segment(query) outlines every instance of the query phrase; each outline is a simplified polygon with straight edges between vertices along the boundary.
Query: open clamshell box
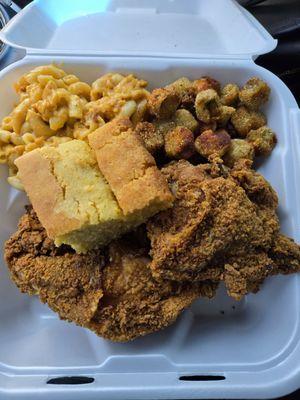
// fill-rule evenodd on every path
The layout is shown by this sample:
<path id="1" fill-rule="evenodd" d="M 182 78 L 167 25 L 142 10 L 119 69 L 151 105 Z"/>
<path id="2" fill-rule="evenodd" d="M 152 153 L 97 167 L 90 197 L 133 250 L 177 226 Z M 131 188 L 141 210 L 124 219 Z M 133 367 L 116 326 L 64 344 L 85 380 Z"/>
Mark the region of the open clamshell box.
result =
<path id="1" fill-rule="evenodd" d="M 297 275 L 268 279 L 259 294 L 247 296 L 241 303 L 230 299 L 221 286 L 214 300 L 200 299 L 171 326 L 163 331 L 121 345 L 104 340 L 87 330 L 62 321 L 36 298 L 21 294 L 10 280 L 2 256 L 0 275 L 0 398 L 35 399 L 154 399 L 263 398 L 278 397 L 300 387 L 300 281 Z M 265 109 L 269 126 L 278 134 L 278 144 L 270 157 L 258 169 L 271 183 L 278 192 L 280 202 L 279 213 L 283 232 L 300 242 L 300 176 L 299 163 L 300 141 L 300 111 L 292 94 L 278 77 L 254 63 L 255 56 L 271 51 L 277 43 L 253 17 L 232 0 L 151 0 L 94 0 L 76 1 L 36 0 L 21 12 L 0 32 L 0 39 L 9 45 L 25 49 L 27 56 L 0 72 L 0 118 L 10 112 L 16 100 L 12 85 L 23 74 L 36 66 L 54 62 L 86 81 L 91 82 L 108 71 L 131 72 L 149 81 L 150 88 L 166 84 L 182 76 L 193 79 L 203 75 L 209 75 L 223 82 L 243 83 L 252 76 L 258 76 L 267 81 L 272 90 L 271 99 Z M 7 168 L 1 166 L 0 197 L 1 245 L 15 229 L 27 198 L 6 183 Z"/>

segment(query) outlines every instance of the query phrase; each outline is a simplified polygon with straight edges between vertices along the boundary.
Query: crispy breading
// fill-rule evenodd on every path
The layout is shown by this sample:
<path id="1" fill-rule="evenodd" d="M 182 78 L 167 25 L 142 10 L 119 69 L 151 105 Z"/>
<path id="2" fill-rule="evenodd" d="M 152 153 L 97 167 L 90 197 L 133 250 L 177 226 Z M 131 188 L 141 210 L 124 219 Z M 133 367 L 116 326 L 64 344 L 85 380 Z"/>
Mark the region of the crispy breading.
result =
<path id="1" fill-rule="evenodd" d="M 11 273 L 11 277 L 22 292 L 30 294 L 38 294 L 42 302 L 47 303 L 55 311 L 59 313 L 60 318 L 75 322 L 78 324 L 83 325 L 92 318 L 103 295 L 101 280 L 101 271 L 104 264 L 104 257 L 101 251 L 92 251 L 85 255 L 76 254 L 69 246 L 56 247 L 53 241 L 48 238 L 45 230 L 40 223 L 32 207 L 27 207 L 27 213 L 21 217 L 17 232 L 5 243 L 5 258 Z"/>
<path id="2" fill-rule="evenodd" d="M 120 341 L 126 341 L 162 329 L 175 321 L 181 311 L 190 305 L 199 295 L 211 297 L 215 294 L 215 285 L 211 283 L 195 284 L 190 283 L 182 284 L 171 282 L 156 282 L 152 277 L 149 267 L 150 258 L 140 249 L 136 249 L 123 243 L 115 242 L 109 246 L 110 264 L 104 269 L 103 284 L 104 296 L 102 300 L 102 304 L 89 324 L 89 328 L 93 330 L 99 335 L 111 340 Z"/>
<path id="3" fill-rule="evenodd" d="M 261 284 L 265 278 L 271 275 L 282 274 L 290 274 L 300 271 L 300 247 L 291 239 L 279 233 L 273 236 L 273 242 L 268 250 L 260 250 L 258 249 L 256 253 L 252 252 L 248 254 L 244 252 L 240 254 L 236 254 L 227 259 L 225 266 L 224 280 L 228 291 L 232 297 L 239 299 L 249 292 L 256 293 L 259 289 Z"/>
<path id="4" fill-rule="evenodd" d="M 258 173 L 250 169 L 251 162 L 245 161 L 238 162 L 232 172 L 219 166 L 199 165 L 195 167 L 186 161 L 174 162 L 162 170 L 168 181 L 175 198 L 174 207 L 155 216 L 147 223 L 148 235 L 151 241 L 151 253 L 152 257 L 151 270 L 156 279 L 182 281 L 209 279 L 215 281 L 224 280 L 228 293 L 237 300 L 249 292 L 256 292 L 264 279 L 268 276 L 279 272 L 290 273 L 300 271 L 300 247 L 290 240 L 279 234 L 279 223 L 275 212 L 278 202 L 276 194 L 268 182 Z"/>
<path id="5" fill-rule="evenodd" d="M 201 274 L 201 270 L 208 266 L 214 257 L 228 249 L 238 249 L 246 245 L 250 248 L 259 245 L 268 240 L 254 206 L 245 193 L 246 192 L 231 179 L 217 178 L 213 179 L 203 177 L 201 166 L 193 167 L 182 161 L 178 163 L 167 167 L 162 170 L 171 185 L 171 190 L 175 197 L 174 207 L 165 212 L 160 213 L 147 224 L 152 247 L 151 252 L 153 259 L 151 266 L 154 276 L 169 279 L 179 280 L 184 279 L 198 279 Z M 187 180 L 185 168 L 189 172 L 189 177 Z"/>
<path id="6" fill-rule="evenodd" d="M 25 215 L 21 218 L 17 232 L 6 242 L 5 251 L 6 260 L 13 280 L 22 292 L 30 294 L 38 294 L 42 302 L 46 303 L 62 318 L 93 330 L 99 335 L 114 341 L 126 341 L 159 330 L 173 323 L 182 310 L 190 305 L 192 301 L 201 296 L 213 297 L 218 284 L 209 282 L 187 283 L 156 282 L 152 277 L 149 266 L 150 260 L 147 249 L 140 245 L 132 233 L 129 240 L 124 238 L 120 241 L 111 243 L 108 248 L 98 251 L 92 251 L 84 255 L 76 253 L 68 246 L 55 247 L 54 242 L 46 237 L 46 232 L 38 220 L 32 208 L 28 207 Z"/>
<path id="7" fill-rule="evenodd" d="M 287 274 L 295 272 L 299 272 L 300 268 L 300 249 L 299 245 L 289 238 L 281 234 L 279 234 L 275 239 L 273 244 L 270 249 L 268 253 L 270 257 L 274 260 L 276 266 L 274 269 L 274 273 L 278 273 Z"/>
<path id="8" fill-rule="evenodd" d="M 235 180 L 245 191 L 250 200 L 256 204 L 261 207 L 266 207 L 272 210 L 277 208 L 278 204 L 278 197 L 275 191 L 267 180 L 260 174 L 252 169 L 251 168 L 252 163 L 248 160 L 244 159 L 235 164 L 235 167 L 231 170 L 230 174 Z"/>
<path id="9" fill-rule="evenodd" d="M 265 278 L 273 273 L 274 265 L 273 261 L 268 256 L 265 251 L 258 249 L 254 251 L 247 251 L 244 248 L 240 253 L 236 253 L 230 257 L 230 255 L 224 262 L 224 267 L 223 278 L 228 294 L 237 300 L 239 300 L 246 294 L 251 292 L 255 293 L 258 291 L 261 284 Z"/>

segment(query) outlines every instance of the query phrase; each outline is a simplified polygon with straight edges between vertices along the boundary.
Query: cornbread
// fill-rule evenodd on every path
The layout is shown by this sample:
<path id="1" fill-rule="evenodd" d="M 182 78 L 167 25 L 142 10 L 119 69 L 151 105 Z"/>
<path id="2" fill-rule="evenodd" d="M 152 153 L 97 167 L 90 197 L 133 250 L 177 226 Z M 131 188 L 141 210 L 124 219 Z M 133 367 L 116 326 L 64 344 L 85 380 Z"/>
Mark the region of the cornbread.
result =
<path id="1" fill-rule="evenodd" d="M 131 121 L 127 118 L 118 118 L 100 128 L 88 136 L 89 143 L 95 151 L 99 167 L 104 176 L 108 182 L 122 210 L 126 216 L 132 215 L 140 215 L 140 218 L 144 219 L 148 218 L 158 212 L 171 206 L 173 198 L 166 181 L 157 167 L 153 157 L 144 146 L 142 140 L 138 134 L 133 131 Z"/>
<path id="2" fill-rule="evenodd" d="M 18 158 L 15 163 L 19 169 L 20 178 L 40 221 L 45 228 L 49 237 L 54 240 L 56 245 L 68 244 L 80 253 L 84 253 L 90 249 L 106 244 L 112 239 L 144 221 L 133 215 L 129 218 L 125 218 L 108 184 L 99 169 L 94 155 L 87 143 L 79 140 L 72 140 L 55 148 L 49 147 L 37 149 Z"/>

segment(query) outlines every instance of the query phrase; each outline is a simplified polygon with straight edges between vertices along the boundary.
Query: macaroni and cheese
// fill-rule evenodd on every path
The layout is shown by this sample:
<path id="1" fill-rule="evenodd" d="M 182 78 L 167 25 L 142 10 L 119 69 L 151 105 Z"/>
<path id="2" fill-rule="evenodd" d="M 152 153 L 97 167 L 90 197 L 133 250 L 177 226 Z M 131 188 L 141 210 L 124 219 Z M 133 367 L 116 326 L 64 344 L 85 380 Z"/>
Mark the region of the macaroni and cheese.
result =
<path id="1" fill-rule="evenodd" d="M 148 85 L 145 80 L 140 80 L 131 74 L 126 76 L 118 73 L 108 73 L 98 79 L 90 85 L 81 81 L 77 76 L 70 74 L 54 65 L 44 65 L 36 68 L 21 77 L 15 85 L 15 89 L 19 97 L 19 102 L 10 114 L 3 119 L 0 125 L 0 163 L 8 164 L 9 170 L 8 183 L 21 190 L 22 186 L 18 177 L 18 171 L 14 161 L 23 154 L 44 146 L 55 146 L 73 139 L 87 140 L 87 136 L 101 126 L 118 116 L 130 117 L 135 125 L 142 119 L 146 109 L 149 92 L 144 88 Z"/>

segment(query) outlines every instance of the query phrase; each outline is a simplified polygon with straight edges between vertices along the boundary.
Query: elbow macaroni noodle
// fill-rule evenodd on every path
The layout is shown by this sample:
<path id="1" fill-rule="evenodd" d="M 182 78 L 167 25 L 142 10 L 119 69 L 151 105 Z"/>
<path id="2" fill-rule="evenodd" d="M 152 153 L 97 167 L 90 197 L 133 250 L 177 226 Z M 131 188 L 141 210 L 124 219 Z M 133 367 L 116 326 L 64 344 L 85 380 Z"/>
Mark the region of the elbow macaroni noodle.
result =
<path id="1" fill-rule="evenodd" d="M 9 115 L 4 117 L 0 125 L 0 164 L 7 164 L 9 168 L 9 174 L 8 183 L 22 191 L 22 185 L 18 177 L 18 172 L 14 162 L 21 155 L 43 146 L 56 146 L 64 142 L 74 139 L 86 140 L 89 133 L 118 116 L 126 116 L 131 118 L 134 125 L 143 119 L 146 109 L 149 92 L 144 88 L 148 85 L 146 81 L 137 79 L 133 74 L 125 76 L 118 73 L 108 73 L 93 82 L 91 86 L 74 75 L 68 73 L 54 65 L 44 65 L 36 68 L 21 77 L 14 86 L 19 98 L 19 102 Z"/>

